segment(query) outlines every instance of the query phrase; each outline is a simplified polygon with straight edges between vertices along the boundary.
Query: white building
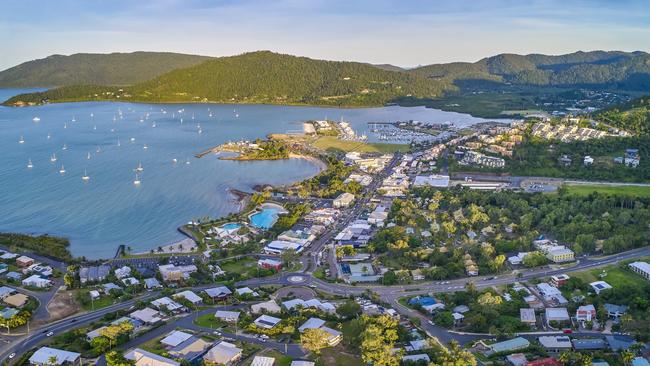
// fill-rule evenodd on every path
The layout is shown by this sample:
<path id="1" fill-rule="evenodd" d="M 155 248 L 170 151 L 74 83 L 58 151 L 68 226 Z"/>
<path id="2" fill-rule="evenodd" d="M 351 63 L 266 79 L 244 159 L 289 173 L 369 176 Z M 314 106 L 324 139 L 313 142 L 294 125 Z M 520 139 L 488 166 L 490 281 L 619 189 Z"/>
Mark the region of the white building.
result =
<path id="1" fill-rule="evenodd" d="M 292 242 L 285 241 L 279 240 L 274 240 L 265 246 L 263 250 L 269 254 L 274 254 L 278 255 L 282 254 L 285 250 L 293 250 L 297 253 L 302 252 L 304 247 L 302 245 Z"/>
<path id="2" fill-rule="evenodd" d="M 266 329 L 271 329 L 277 325 L 281 320 L 281 319 L 267 315 L 261 315 L 261 316 L 257 318 L 254 322 L 254 324 L 258 327 Z"/>
<path id="3" fill-rule="evenodd" d="M 80 354 L 78 353 L 66 351 L 48 347 L 42 347 L 36 351 L 29 359 L 30 365 L 37 365 L 50 366 L 67 364 L 74 365 L 80 365 Z"/>
<path id="4" fill-rule="evenodd" d="M 215 316 L 218 319 L 223 320 L 223 321 L 232 323 L 237 322 L 240 315 L 240 312 L 234 311 L 229 311 L 220 310 L 216 311 Z"/>
<path id="5" fill-rule="evenodd" d="M 45 288 L 51 286 L 52 282 L 50 280 L 42 278 L 38 275 L 33 275 L 21 281 L 23 286 L 28 286 L 40 288 Z"/>
<path id="6" fill-rule="evenodd" d="M 600 294 L 601 291 L 614 288 L 611 285 L 604 281 L 596 281 L 589 284 L 596 294 Z"/>
<path id="7" fill-rule="evenodd" d="M 416 176 L 412 186 L 416 187 L 429 186 L 431 187 L 446 188 L 449 186 L 450 178 L 448 175 L 440 175 L 434 174 L 436 175 L 424 176 Z"/>
<path id="8" fill-rule="evenodd" d="M 333 206 L 336 208 L 348 207 L 354 200 L 355 198 L 353 194 L 346 192 L 344 192 L 336 198 L 335 198 L 333 202 Z"/>
<path id="9" fill-rule="evenodd" d="M 194 305 L 198 305 L 198 304 L 202 303 L 202 298 L 193 292 L 189 290 L 188 290 L 181 292 L 172 296 L 175 298 L 183 298 L 188 301 Z"/>
<path id="10" fill-rule="evenodd" d="M 646 262 L 637 261 L 629 264 L 630 269 L 636 273 L 640 275 L 646 279 L 650 280 L 650 265 Z"/>

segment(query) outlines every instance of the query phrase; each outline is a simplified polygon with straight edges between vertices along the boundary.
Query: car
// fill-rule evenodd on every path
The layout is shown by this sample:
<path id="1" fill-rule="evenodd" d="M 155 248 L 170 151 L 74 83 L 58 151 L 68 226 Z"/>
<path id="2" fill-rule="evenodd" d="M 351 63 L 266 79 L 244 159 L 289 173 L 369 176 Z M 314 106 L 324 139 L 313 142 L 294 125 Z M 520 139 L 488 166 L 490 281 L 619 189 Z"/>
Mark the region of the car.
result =
<path id="1" fill-rule="evenodd" d="M 436 324 L 431 320 L 429 320 L 428 323 L 433 326 L 434 325 Z"/>
<path id="2" fill-rule="evenodd" d="M 214 332 L 213 330 L 213 334 L 220 336 L 222 334 L 220 332 L 215 330 Z"/>
<path id="3" fill-rule="evenodd" d="M 313 284 L 309 285 L 309 287 L 313 289 L 317 288 L 317 286 Z"/>
<path id="4" fill-rule="evenodd" d="M 55 332 L 51 331 L 46 334 L 47 337 L 51 337 L 54 333 Z"/>
<path id="5" fill-rule="evenodd" d="M 263 334 L 259 337 L 266 340 L 267 339 L 269 339 L 269 336 L 264 334 Z"/>
<path id="6" fill-rule="evenodd" d="M 16 353 L 11 353 L 8 357 L 9 359 L 13 359 L 16 355 Z"/>
<path id="7" fill-rule="evenodd" d="M 572 329 L 564 329 L 563 332 L 565 334 L 571 334 L 573 333 Z"/>

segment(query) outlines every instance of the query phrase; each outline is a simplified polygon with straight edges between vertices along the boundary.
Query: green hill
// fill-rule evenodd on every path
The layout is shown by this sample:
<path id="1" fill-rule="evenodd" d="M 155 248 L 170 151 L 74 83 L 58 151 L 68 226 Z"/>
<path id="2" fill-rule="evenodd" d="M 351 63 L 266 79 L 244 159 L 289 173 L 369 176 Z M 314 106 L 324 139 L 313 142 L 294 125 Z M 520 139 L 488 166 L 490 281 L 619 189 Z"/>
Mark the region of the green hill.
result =
<path id="1" fill-rule="evenodd" d="M 612 107 L 596 114 L 595 118 L 598 120 L 602 120 L 616 127 L 623 128 L 638 134 L 645 135 L 650 135 L 650 96 L 645 96 L 633 100 L 625 104 Z"/>
<path id="2" fill-rule="evenodd" d="M 0 72 L 0 87 L 48 87 L 86 84 L 99 85 L 129 85 L 148 80 L 174 69 L 192 66 L 208 59 L 210 57 L 172 53 L 145 52 L 136 52 L 132 53 L 90 54 L 74 54 L 69 56 L 53 55 L 43 59 L 29 61 Z"/>
<path id="3" fill-rule="evenodd" d="M 38 103 L 45 99 L 51 102 L 82 100 L 115 100 L 149 102 L 180 102 L 185 101 L 208 102 L 340 105 L 357 106 L 382 105 L 400 97 L 409 96 L 420 98 L 432 98 L 440 95 L 450 84 L 434 81 L 415 74 L 384 70 L 365 63 L 325 61 L 261 51 L 234 56 L 210 59 L 195 66 L 173 70 L 148 81 L 120 88 L 89 86 L 71 86 L 38 93 L 20 95 L 8 100 L 9 105 L 18 101 Z"/>
<path id="4" fill-rule="evenodd" d="M 464 80 L 487 81 L 521 85 L 569 87 L 586 86 L 612 88 L 627 90 L 650 91 L 650 55 L 644 52 L 596 51 L 590 52 L 578 52 L 564 55 L 552 56 L 537 54 L 524 55 L 502 54 L 483 59 L 475 63 L 457 63 L 429 65 L 414 69 L 408 72 L 435 79 L 459 83 Z"/>

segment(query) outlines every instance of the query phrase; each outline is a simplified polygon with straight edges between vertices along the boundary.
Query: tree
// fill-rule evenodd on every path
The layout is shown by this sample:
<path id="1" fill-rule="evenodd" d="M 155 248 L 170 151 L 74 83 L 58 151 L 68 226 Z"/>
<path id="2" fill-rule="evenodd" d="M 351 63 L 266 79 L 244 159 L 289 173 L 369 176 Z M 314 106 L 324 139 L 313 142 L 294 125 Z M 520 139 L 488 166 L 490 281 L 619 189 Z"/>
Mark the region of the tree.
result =
<path id="1" fill-rule="evenodd" d="M 499 272 L 501 268 L 502 268 L 504 264 L 506 259 L 505 255 L 501 254 L 502 255 L 498 255 L 490 262 L 490 266 L 495 272 Z"/>
<path id="2" fill-rule="evenodd" d="M 635 354 L 632 352 L 628 350 L 625 350 L 621 352 L 621 357 L 625 365 L 630 365 L 634 359 L 635 358 Z"/>
<path id="3" fill-rule="evenodd" d="M 454 324 L 454 319 L 452 313 L 449 311 L 440 311 L 434 316 L 434 320 L 435 324 L 436 324 L 443 327 L 448 328 L 452 327 Z"/>
<path id="4" fill-rule="evenodd" d="M 128 360 L 124 357 L 123 353 L 115 351 L 111 351 L 107 353 L 106 354 L 106 361 L 108 366 L 130 366 L 135 364 L 132 361 Z"/>
<path id="5" fill-rule="evenodd" d="M 64 285 L 69 289 L 73 287 L 74 283 L 74 275 L 73 275 L 69 272 L 64 275 Z"/>
<path id="6" fill-rule="evenodd" d="M 568 365 L 570 364 L 572 360 L 572 356 L 570 352 L 564 351 L 566 352 L 562 352 L 559 356 L 559 361 L 564 365 Z"/>
<path id="7" fill-rule="evenodd" d="M 462 349 L 456 341 L 452 340 L 449 344 L 448 348 L 443 350 L 437 354 L 433 362 L 430 363 L 429 366 L 476 366 L 477 364 L 476 358 L 474 356 L 471 352 Z"/>
<path id="8" fill-rule="evenodd" d="M 285 265 L 286 267 L 290 267 L 298 258 L 299 257 L 295 250 L 291 249 L 287 249 L 282 252 L 281 257 L 282 261 Z"/>
<path id="9" fill-rule="evenodd" d="M 378 317 L 369 317 L 364 315 L 362 318 L 366 326 L 362 335 L 361 350 L 362 358 L 365 363 L 371 363 L 375 366 L 399 366 L 399 355 L 393 352 L 395 342 L 398 338 L 397 329 L 398 321 L 386 315 L 382 315 Z"/>
<path id="10" fill-rule="evenodd" d="M 318 328 L 313 328 L 311 329 L 306 329 L 301 335 L 300 340 L 302 347 L 317 355 L 319 355 L 322 349 L 328 346 L 328 342 L 329 334 L 325 330 Z"/>
<path id="11" fill-rule="evenodd" d="M 337 314 L 344 318 L 349 319 L 353 318 L 361 314 L 361 308 L 359 304 L 355 301 L 350 299 L 344 303 L 339 306 L 336 310 Z"/>

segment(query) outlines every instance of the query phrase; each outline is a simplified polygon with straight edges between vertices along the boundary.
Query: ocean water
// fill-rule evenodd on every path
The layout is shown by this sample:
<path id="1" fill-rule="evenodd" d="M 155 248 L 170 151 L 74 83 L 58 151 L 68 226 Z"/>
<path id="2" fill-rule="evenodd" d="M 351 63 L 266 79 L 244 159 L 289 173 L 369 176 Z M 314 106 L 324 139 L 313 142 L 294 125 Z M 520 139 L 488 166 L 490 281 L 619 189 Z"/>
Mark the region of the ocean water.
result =
<path id="1" fill-rule="evenodd" d="M 484 121 L 467 115 L 422 108 L 387 107 L 383 108 L 348 109 L 256 105 L 147 104 L 94 102 L 58 104 L 21 108 L 0 107 L 0 199 L 0 231 L 60 235 L 70 238 L 72 254 L 92 258 L 111 258 L 120 244 L 130 246 L 134 252 L 140 252 L 184 238 L 176 229 L 188 221 L 205 216 L 216 217 L 236 211 L 239 207 L 227 189 L 251 190 L 257 184 L 288 184 L 317 174 L 318 168 L 311 162 L 299 159 L 280 161 L 222 161 L 212 153 L 198 160 L 194 154 L 221 143 L 242 139 L 264 138 L 267 134 L 300 131 L 302 121 L 309 119 L 346 119 L 360 133 L 367 130 L 367 122 L 375 122 L 414 119 L 429 122 L 451 122 L 461 126 Z M 0 90 L 0 99 L 4 100 L 20 90 Z M 143 170 L 136 175 L 142 183 L 135 185 L 136 169 L 141 163 Z M 27 168 L 30 159 L 34 167 Z M 82 181 L 84 173 L 90 178 Z M 55 153 L 56 163 L 50 160 Z M 63 164 L 66 173 L 60 173 Z"/>

